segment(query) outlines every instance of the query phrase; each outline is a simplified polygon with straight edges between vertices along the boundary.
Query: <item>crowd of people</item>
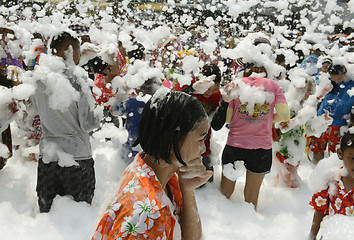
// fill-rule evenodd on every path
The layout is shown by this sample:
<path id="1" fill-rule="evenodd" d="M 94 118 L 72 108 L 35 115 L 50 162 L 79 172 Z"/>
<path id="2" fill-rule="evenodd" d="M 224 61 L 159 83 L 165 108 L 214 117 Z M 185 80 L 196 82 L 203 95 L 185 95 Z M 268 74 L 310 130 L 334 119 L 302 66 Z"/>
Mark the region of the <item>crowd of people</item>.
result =
<path id="1" fill-rule="evenodd" d="M 193 25 L 182 29 L 173 25 L 159 26 L 161 35 L 154 45 L 141 40 L 141 29 L 132 27 L 118 29 L 118 34 L 104 42 L 94 41 L 103 29 L 80 19 L 75 19 L 54 34 L 33 30 L 27 36 L 18 24 L 5 21 L 0 28 L 1 40 L 1 110 L 0 119 L 2 138 L 0 153 L 0 169 L 4 167 L 15 151 L 39 145 L 39 153 L 28 152 L 22 156 L 31 161 L 38 161 L 37 191 L 39 212 L 49 212 L 56 195 L 71 195 L 75 201 L 93 202 L 96 178 L 89 137 L 107 124 L 126 129 L 128 137 L 121 143 L 120 162 L 129 165 L 121 178 L 119 189 L 97 227 L 92 239 L 200 239 L 202 232 L 194 190 L 203 187 L 214 180 L 213 172 L 216 165 L 222 165 L 220 191 L 228 199 L 233 194 L 240 168 L 246 168 L 244 199 L 257 208 L 259 192 L 265 175 L 275 166 L 279 185 L 295 188 L 302 184 L 297 170 L 302 161 L 310 161 L 315 165 L 328 155 L 337 154 L 344 163 L 327 187 L 314 195 L 310 203 L 315 211 L 310 236 L 315 239 L 324 216 L 336 214 L 354 215 L 353 138 L 354 71 L 353 67 L 354 33 L 333 35 L 295 31 L 281 33 L 244 31 L 235 36 L 224 24 L 211 28 Z M 228 127 L 228 135 L 222 153 L 213 150 L 213 132 Z M 11 133 L 12 121 L 21 129 L 23 141 L 18 145 L 13 144 Z M 112 141 L 108 136 L 104 141 Z"/>

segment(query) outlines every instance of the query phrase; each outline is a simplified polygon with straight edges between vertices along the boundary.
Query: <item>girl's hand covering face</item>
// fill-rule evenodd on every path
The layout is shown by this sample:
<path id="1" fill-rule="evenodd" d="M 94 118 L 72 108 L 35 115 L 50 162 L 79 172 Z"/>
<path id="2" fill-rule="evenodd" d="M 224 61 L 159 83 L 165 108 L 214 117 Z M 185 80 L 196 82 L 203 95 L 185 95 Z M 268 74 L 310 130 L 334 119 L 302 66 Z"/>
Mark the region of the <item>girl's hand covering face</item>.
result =
<path id="1" fill-rule="evenodd" d="M 195 91 L 196 94 L 202 94 L 206 92 L 210 87 L 214 85 L 214 81 L 213 80 L 215 79 L 215 75 L 209 76 L 210 77 L 206 77 L 202 75 L 199 78 L 199 80 L 195 82 L 192 86 L 192 87 Z"/>
<path id="2" fill-rule="evenodd" d="M 211 176 L 213 175 L 213 171 L 206 171 L 206 169 L 202 162 L 202 157 L 198 157 L 188 162 L 186 166 L 184 166 L 180 167 L 178 172 L 179 178 L 180 186 L 182 190 L 193 190 L 198 187 L 206 183 Z"/>

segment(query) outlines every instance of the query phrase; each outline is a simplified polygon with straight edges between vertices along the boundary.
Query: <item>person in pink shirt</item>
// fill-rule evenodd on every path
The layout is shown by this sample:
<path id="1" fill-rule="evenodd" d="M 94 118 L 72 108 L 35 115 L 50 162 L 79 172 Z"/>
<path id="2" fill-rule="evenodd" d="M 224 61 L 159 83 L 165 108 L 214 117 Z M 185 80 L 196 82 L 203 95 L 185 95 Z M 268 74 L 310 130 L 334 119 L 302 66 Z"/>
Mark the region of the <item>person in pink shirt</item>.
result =
<path id="1" fill-rule="evenodd" d="M 263 77 L 259 77 L 263 72 L 263 76 L 267 76 L 265 67 L 257 67 L 251 63 L 246 70 L 249 77 L 234 80 L 231 84 L 235 84 L 238 97 L 230 101 L 227 112 L 226 122 L 230 124 L 230 128 L 227 141 L 222 156 L 222 165 L 224 170 L 226 164 L 235 164 L 236 161 L 243 161 L 247 170 L 246 175 L 246 182 L 244 192 L 245 201 L 253 204 L 256 208 L 258 200 L 259 190 L 265 175 L 270 172 L 272 161 L 272 126 L 273 122 L 280 122 L 289 120 L 290 114 L 286 100 L 281 87 L 277 82 Z M 230 179 L 225 176 L 223 171 L 221 183 L 221 192 L 229 199 L 234 191 L 236 180 Z M 273 112 L 275 107 L 277 113 Z"/>

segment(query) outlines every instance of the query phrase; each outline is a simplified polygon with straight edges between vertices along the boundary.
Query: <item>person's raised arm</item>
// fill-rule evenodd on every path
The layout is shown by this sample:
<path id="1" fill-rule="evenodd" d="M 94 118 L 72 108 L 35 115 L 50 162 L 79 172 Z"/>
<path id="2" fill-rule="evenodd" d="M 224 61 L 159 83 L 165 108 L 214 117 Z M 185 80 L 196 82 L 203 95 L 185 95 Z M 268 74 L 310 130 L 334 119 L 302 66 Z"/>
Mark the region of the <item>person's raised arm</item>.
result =
<path id="1" fill-rule="evenodd" d="M 290 118 L 290 111 L 288 106 L 287 103 L 278 103 L 274 105 L 277 112 L 273 117 L 273 122 L 281 122 L 288 121 Z"/>
<path id="2" fill-rule="evenodd" d="M 234 94 L 233 93 L 235 90 L 236 92 L 238 88 L 237 84 L 228 84 L 222 91 L 222 99 L 220 105 L 220 106 L 217 111 L 213 117 L 211 124 L 212 128 L 217 131 L 221 129 L 225 123 L 230 123 L 231 119 L 229 115 L 229 121 L 226 121 L 227 117 L 227 113 L 229 104 L 230 101 L 235 98 Z M 232 117 L 232 113 L 233 112 L 229 113 Z M 230 112 L 232 109 L 228 111 Z"/>
<path id="3" fill-rule="evenodd" d="M 207 180 L 214 174 L 210 171 L 206 171 L 201 158 L 196 158 L 198 159 L 193 160 L 186 166 L 181 167 L 179 171 L 179 179 L 180 187 L 182 192 L 183 200 L 183 205 L 180 223 L 182 235 L 182 240 L 196 240 L 201 239 L 202 235 L 202 228 L 198 210 L 195 197 L 195 188 L 200 186 L 207 182 Z"/>
<path id="4" fill-rule="evenodd" d="M 88 132 L 96 128 L 98 128 L 100 120 L 102 119 L 103 115 L 103 106 L 97 105 L 95 106 L 93 97 L 92 96 L 89 92 L 81 92 L 80 95 L 81 93 L 80 99 L 78 103 L 78 115 L 81 128 L 85 131 Z"/>
<path id="5" fill-rule="evenodd" d="M 234 109 L 229 107 L 228 106 L 226 114 L 226 118 L 225 122 L 228 123 L 230 123 L 231 122 Z"/>
<path id="6" fill-rule="evenodd" d="M 217 110 L 217 111 L 213 117 L 212 121 L 211 122 L 211 126 L 213 129 L 213 130 L 217 131 L 221 129 L 225 123 L 226 119 L 226 115 L 228 107 L 228 102 L 226 102 L 222 100 L 220 104 L 220 106 Z"/>

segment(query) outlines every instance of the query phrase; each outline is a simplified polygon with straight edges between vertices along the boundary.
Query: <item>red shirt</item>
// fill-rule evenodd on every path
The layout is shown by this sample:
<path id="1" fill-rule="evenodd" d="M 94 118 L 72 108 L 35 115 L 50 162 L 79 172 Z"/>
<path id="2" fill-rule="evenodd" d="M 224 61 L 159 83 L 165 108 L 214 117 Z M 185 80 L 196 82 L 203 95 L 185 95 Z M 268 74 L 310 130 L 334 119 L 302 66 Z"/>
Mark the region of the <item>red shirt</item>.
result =
<path id="1" fill-rule="evenodd" d="M 110 107 L 109 103 L 108 105 L 107 103 L 111 98 L 116 96 L 117 92 L 118 91 L 113 92 L 113 90 L 111 86 L 107 87 L 104 77 L 102 74 L 96 74 L 95 77 L 94 83 L 95 87 L 99 88 L 101 92 L 101 95 L 97 94 L 94 93 L 93 95 L 95 100 L 98 105 L 103 105 L 107 107 Z"/>
<path id="2" fill-rule="evenodd" d="M 96 94 L 94 93 L 93 95 L 97 104 L 99 105 L 103 105 L 106 107 L 110 107 L 110 105 L 106 103 L 113 97 L 115 97 L 118 91 L 119 90 L 117 90 L 113 92 L 113 90 L 111 86 L 107 87 L 107 83 L 106 83 L 103 75 L 101 74 L 95 74 L 94 86 L 100 89 L 101 93 L 101 95 Z M 119 71 L 116 76 L 120 76 L 123 77 L 126 73 L 126 61 L 125 59 L 119 50 L 119 49 L 116 50 L 119 67 Z"/>
<path id="3" fill-rule="evenodd" d="M 203 97 L 203 94 L 190 94 L 195 97 L 201 102 L 205 109 L 208 115 L 209 115 L 213 112 L 219 107 L 220 101 L 222 96 L 220 91 L 218 91 L 218 92 L 212 95 L 208 98 Z M 174 90 L 179 91 L 181 91 L 187 87 L 189 86 L 187 85 L 183 85 L 182 88 L 178 82 L 174 88 Z M 197 80 L 194 76 L 191 82 L 191 84 L 195 83 Z"/>
<path id="4" fill-rule="evenodd" d="M 354 189 L 351 189 L 348 193 L 345 188 L 341 177 L 337 180 L 333 180 L 326 189 L 323 190 L 314 194 L 309 204 L 315 210 L 323 214 L 328 215 L 340 214 L 350 216 L 354 216 Z"/>

